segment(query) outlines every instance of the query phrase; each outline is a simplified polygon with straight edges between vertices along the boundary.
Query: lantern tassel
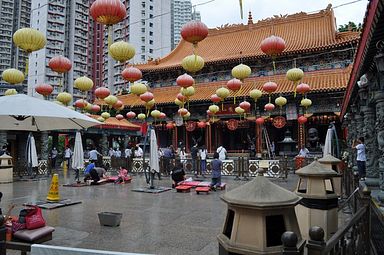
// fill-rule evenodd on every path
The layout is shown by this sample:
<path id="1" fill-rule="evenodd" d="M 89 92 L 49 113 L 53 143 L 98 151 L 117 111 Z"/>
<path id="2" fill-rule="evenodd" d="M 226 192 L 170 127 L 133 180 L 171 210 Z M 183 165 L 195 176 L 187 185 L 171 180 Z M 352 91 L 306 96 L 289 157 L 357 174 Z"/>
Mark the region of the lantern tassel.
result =
<path id="1" fill-rule="evenodd" d="M 296 90 L 297 86 L 297 82 L 295 80 L 294 85 L 294 98 L 296 98 L 296 94 L 297 94 Z"/>
<path id="2" fill-rule="evenodd" d="M 29 55 L 28 53 L 26 60 L 25 75 L 26 76 L 28 76 L 29 66 Z"/>
<path id="3" fill-rule="evenodd" d="M 223 102 L 222 100 L 221 106 L 221 110 L 224 111 Z"/>
<path id="4" fill-rule="evenodd" d="M 273 67 L 274 74 L 276 74 L 276 64 L 274 59 L 272 59 Z"/>

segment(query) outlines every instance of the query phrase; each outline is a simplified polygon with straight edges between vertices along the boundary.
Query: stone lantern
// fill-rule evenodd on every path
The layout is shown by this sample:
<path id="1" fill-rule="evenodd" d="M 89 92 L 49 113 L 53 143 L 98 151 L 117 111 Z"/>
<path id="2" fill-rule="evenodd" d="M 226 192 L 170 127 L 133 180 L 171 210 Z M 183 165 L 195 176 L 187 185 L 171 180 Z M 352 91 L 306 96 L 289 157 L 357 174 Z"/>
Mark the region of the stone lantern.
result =
<path id="1" fill-rule="evenodd" d="M 227 214 L 222 233 L 218 235 L 219 251 L 219 255 L 258 254 L 281 254 L 282 250 L 282 243 L 281 239 L 282 235 L 285 231 L 291 231 L 297 234 L 299 240 L 298 244 L 300 247 L 303 243 L 300 233 L 294 207 L 297 205 L 300 199 L 297 195 L 269 181 L 263 176 L 257 176 L 254 180 L 248 183 L 228 192 L 222 196 L 222 200 L 228 204 Z"/>
<path id="2" fill-rule="evenodd" d="M 0 156 L 0 183 L 6 183 L 13 182 L 13 170 L 12 157 L 4 153 L 4 154 Z"/>
<path id="3" fill-rule="evenodd" d="M 313 226 L 319 226 L 324 229 L 326 241 L 338 230 L 338 215 L 337 211 L 338 205 L 338 198 L 334 188 L 333 177 L 339 176 L 338 173 L 315 160 L 310 164 L 296 171 L 296 174 L 300 176 L 295 193 L 303 198 L 296 207 L 296 212 L 299 222 L 300 229 L 304 239 L 309 239 L 308 230 Z"/>
<path id="4" fill-rule="evenodd" d="M 333 178 L 335 193 L 340 197 L 342 192 L 341 181 L 341 175 L 340 163 L 343 162 L 339 159 L 329 154 L 328 154 L 318 160 L 318 161 L 325 166 L 339 173 L 339 176 Z"/>

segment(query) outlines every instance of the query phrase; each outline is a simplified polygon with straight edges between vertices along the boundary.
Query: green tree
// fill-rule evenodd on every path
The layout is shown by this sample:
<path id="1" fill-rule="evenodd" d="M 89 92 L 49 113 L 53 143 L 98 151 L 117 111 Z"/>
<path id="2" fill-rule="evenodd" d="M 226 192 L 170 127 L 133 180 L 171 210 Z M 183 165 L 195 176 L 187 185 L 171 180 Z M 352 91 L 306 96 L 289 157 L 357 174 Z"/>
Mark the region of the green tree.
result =
<path id="1" fill-rule="evenodd" d="M 362 29 L 362 25 L 360 22 L 357 26 L 354 22 L 349 21 L 348 23 L 343 25 L 339 25 L 339 27 L 338 32 L 355 31 L 355 32 L 357 31 L 361 31 Z"/>

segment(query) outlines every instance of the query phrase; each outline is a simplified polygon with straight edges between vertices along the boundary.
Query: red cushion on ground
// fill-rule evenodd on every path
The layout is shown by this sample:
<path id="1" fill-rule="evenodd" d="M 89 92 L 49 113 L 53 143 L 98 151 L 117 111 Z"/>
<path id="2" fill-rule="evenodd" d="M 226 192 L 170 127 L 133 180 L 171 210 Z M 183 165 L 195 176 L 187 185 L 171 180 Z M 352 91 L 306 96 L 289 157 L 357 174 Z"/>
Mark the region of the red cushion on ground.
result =
<path id="1" fill-rule="evenodd" d="M 198 186 L 200 183 L 200 181 L 183 181 L 178 184 L 180 185 L 194 187 Z"/>
<path id="2" fill-rule="evenodd" d="M 118 176 L 109 176 L 108 179 L 109 182 L 113 182 L 117 180 L 118 178 Z M 126 178 L 125 176 L 125 181 L 129 181 L 133 178 L 132 177 L 128 176 Z"/>
<path id="3" fill-rule="evenodd" d="M 210 187 L 198 187 L 194 190 L 197 192 L 209 192 L 210 191 Z"/>
<path id="4" fill-rule="evenodd" d="M 180 185 L 175 188 L 178 190 L 186 190 L 191 189 L 191 186 L 181 185 Z"/>

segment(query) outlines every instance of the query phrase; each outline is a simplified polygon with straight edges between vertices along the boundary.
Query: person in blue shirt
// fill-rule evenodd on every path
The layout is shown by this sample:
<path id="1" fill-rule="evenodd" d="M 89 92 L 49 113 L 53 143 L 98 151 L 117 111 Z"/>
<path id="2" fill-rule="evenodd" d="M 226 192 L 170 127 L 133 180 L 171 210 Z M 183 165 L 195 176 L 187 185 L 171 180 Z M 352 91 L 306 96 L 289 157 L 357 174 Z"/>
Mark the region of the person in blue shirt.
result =
<path id="1" fill-rule="evenodd" d="M 212 190 L 216 191 L 216 188 L 221 185 L 221 176 L 222 162 L 219 158 L 219 153 L 215 152 L 213 156 L 214 158 L 215 159 L 211 161 L 212 175 L 212 180 L 210 186 Z"/>
<path id="2" fill-rule="evenodd" d="M 84 171 L 84 182 L 86 182 L 88 180 L 92 179 L 91 176 L 91 171 L 94 170 L 95 166 L 95 163 L 90 163 L 86 168 Z"/>

